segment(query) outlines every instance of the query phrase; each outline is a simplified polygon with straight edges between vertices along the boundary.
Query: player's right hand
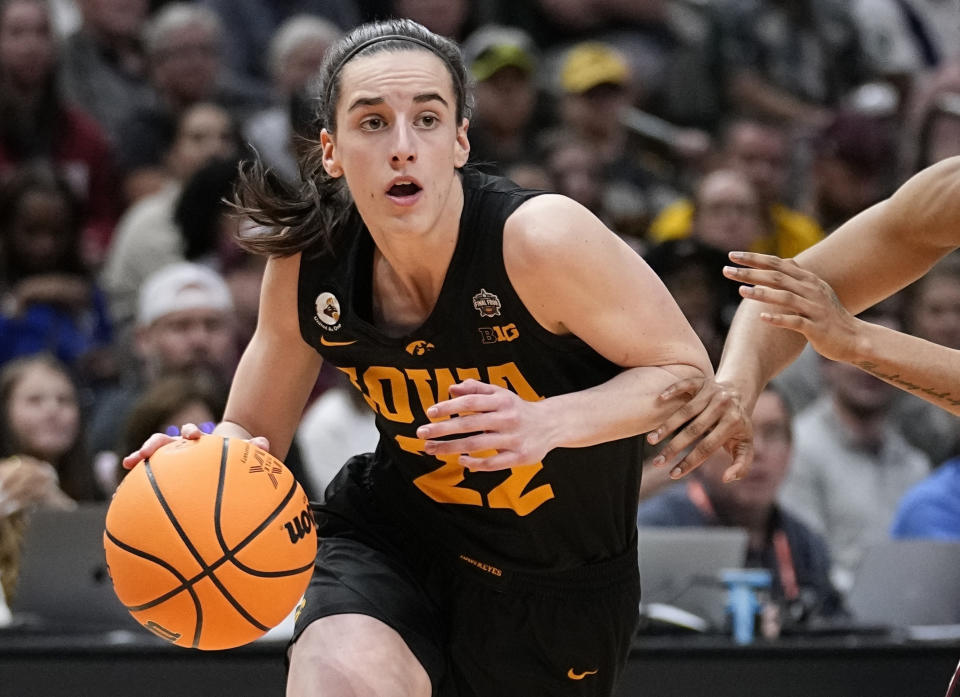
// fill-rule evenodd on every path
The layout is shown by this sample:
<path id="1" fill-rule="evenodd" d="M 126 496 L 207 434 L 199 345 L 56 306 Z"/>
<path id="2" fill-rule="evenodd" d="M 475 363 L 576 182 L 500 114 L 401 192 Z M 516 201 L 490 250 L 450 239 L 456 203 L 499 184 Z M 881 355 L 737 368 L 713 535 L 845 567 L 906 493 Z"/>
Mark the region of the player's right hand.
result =
<path id="1" fill-rule="evenodd" d="M 123 458 L 122 465 L 125 469 L 131 469 L 141 461 L 149 458 L 160 448 L 179 439 L 195 440 L 207 433 L 194 423 L 187 423 L 182 426 L 179 436 L 172 436 L 165 433 L 155 433 L 148 438 L 141 447 Z M 262 436 L 248 438 L 250 443 L 268 452 L 270 451 L 270 445 L 268 439 Z"/>
<path id="2" fill-rule="evenodd" d="M 708 378 L 697 377 L 680 380 L 669 387 L 658 397 L 662 400 L 672 399 L 681 394 L 688 394 L 692 397 L 674 412 L 662 425 L 650 432 L 647 439 L 651 443 L 659 443 L 679 429 L 653 460 L 653 466 L 662 467 L 672 462 L 688 449 L 686 455 L 671 468 L 670 478 L 678 479 L 700 466 L 710 455 L 723 447 L 734 459 L 723 475 L 724 482 L 732 482 L 745 476 L 753 459 L 753 444 L 752 423 L 739 391 L 734 386 Z"/>

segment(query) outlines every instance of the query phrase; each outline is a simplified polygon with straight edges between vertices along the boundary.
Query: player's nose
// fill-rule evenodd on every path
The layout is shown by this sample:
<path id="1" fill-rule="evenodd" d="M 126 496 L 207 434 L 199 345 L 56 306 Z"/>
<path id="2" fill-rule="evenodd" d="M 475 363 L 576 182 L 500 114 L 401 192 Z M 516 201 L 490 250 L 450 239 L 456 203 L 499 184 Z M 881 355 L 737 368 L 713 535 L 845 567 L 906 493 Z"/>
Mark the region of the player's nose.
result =
<path id="1" fill-rule="evenodd" d="M 398 124 L 393 131 L 392 154 L 392 163 L 412 163 L 416 161 L 416 155 L 415 140 L 411 125 L 406 124 Z"/>

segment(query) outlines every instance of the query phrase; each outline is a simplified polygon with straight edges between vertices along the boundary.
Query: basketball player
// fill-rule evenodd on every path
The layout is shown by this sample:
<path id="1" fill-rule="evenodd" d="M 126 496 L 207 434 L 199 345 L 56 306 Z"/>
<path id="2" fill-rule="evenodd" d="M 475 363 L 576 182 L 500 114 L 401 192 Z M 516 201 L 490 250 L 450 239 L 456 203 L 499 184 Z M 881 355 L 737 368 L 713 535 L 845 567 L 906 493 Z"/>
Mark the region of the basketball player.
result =
<path id="1" fill-rule="evenodd" d="M 829 236 L 792 259 L 740 252 L 731 253 L 731 259 L 748 268 L 725 266 L 724 275 L 745 285 L 739 289 L 743 298 L 727 338 L 716 379 L 683 380 L 663 393 L 670 399 L 683 392 L 696 395 L 647 438 L 654 443 L 691 421 L 662 448 L 655 465 L 669 464 L 696 441 L 696 445 L 670 472 L 676 478 L 697 467 L 710 453 L 724 446 L 738 457 L 730 475 L 734 479 L 749 465 L 751 450 L 748 414 L 764 385 L 798 356 L 807 339 L 824 357 L 848 363 L 954 413 L 960 415 L 960 352 L 853 317 L 922 276 L 935 262 L 960 245 L 960 157 L 953 156 L 916 173 L 889 198 L 854 217 Z"/>
<path id="2" fill-rule="evenodd" d="M 253 440 L 283 458 L 324 357 L 344 372 L 375 412 L 381 439 L 376 453 L 352 457 L 329 487 L 317 515 L 321 539 L 314 576 L 297 621 L 289 656 L 288 695 L 461 696 L 610 695 L 624 666 L 639 612 L 635 522 L 639 481 L 638 435 L 661 423 L 686 397 L 663 401 L 657 396 L 676 380 L 713 374 L 705 350 L 665 288 L 646 264 L 588 211 L 565 197 L 528 191 L 464 167 L 469 155 L 467 78 L 457 46 L 406 19 L 360 26 L 329 51 L 319 79 L 319 147 L 303 164 L 306 182 L 300 191 L 287 190 L 256 167 L 247 174 L 239 194 L 243 209 L 272 233 L 246 240 L 247 247 L 268 255 L 258 328 L 238 367 L 219 435 Z M 158 433 L 124 461 L 129 467 L 172 439 Z M 184 427 L 185 437 L 200 437 L 193 427 Z"/>

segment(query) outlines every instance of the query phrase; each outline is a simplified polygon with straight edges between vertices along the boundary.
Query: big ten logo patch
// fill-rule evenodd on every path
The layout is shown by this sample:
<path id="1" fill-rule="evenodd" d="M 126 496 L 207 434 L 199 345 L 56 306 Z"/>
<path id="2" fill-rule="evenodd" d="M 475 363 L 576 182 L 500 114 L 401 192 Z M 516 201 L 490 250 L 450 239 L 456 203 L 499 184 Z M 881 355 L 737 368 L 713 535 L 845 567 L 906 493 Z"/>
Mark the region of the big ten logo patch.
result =
<path id="1" fill-rule="evenodd" d="M 481 327 L 478 328 L 481 338 L 482 344 L 489 344 L 501 342 L 511 342 L 519 337 L 519 331 L 514 322 L 503 326 Z"/>

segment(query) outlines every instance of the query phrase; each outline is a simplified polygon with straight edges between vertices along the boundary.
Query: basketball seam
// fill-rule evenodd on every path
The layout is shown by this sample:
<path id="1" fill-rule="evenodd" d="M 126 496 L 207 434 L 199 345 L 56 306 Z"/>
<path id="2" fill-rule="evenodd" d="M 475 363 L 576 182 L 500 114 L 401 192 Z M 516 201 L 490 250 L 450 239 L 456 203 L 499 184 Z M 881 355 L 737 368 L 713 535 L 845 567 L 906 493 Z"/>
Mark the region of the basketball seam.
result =
<path id="1" fill-rule="evenodd" d="M 209 571 L 209 566 L 199 553 L 183 530 L 179 522 L 162 493 L 158 483 L 155 477 L 148 458 L 144 462 L 146 476 L 157 499 L 176 532 L 188 550 L 204 571 Z M 202 630 L 202 617 L 198 620 L 192 645 L 194 649 L 198 646 Z M 216 585 L 217 581 L 211 572 L 209 575 L 212 581 Z"/>
<path id="2" fill-rule="evenodd" d="M 185 590 L 194 598 L 199 614 L 202 610 L 199 600 L 192 588 L 192 581 L 183 576 L 175 567 L 164 560 L 121 541 L 107 529 L 104 529 L 108 539 L 115 545 L 126 552 L 157 564 L 167 570 L 174 575 L 181 585 L 166 593 L 146 603 L 137 605 L 124 605 L 129 611 L 139 611 L 149 609 L 158 605 Z"/>

